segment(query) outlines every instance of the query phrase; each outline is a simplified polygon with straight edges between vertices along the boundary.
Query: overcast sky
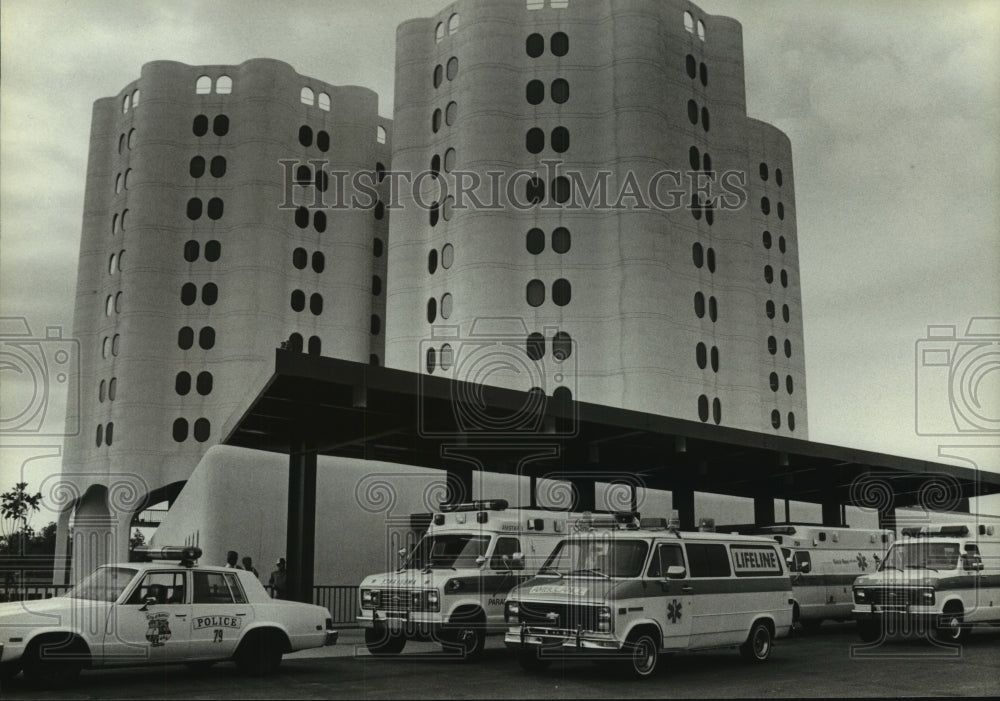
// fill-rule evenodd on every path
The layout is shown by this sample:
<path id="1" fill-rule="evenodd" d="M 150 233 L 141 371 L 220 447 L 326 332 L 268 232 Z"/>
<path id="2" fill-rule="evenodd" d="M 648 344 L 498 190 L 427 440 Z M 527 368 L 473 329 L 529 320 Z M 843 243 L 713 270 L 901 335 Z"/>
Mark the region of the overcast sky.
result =
<path id="1" fill-rule="evenodd" d="M 936 461 L 939 445 L 974 442 L 971 437 L 918 437 L 914 422 L 915 380 L 937 376 L 915 367 L 915 348 L 929 324 L 955 324 L 961 337 L 971 316 L 1000 317 L 1000 161 L 997 147 L 1000 119 L 1000 1 L 883 0 L 878 3 L 841 0 L 703 0 L 704 11 L 734 17 L 743 24 L 749 114 L 785 130 L 792 142 L 796 183 L 810 439 Z M 379 93 L 381 115 L 392 117 L 395 26 L 406 19 L 435 14 L 444 0 L 340 0 L 285 3 L 193 1 L 3 0 L 0 10 L 0 317 L 25 316 L 36 335 L 51 325 L 71 331 L 92 102 L 118 93 L 148 61 L 170 59 L 192 64 L 237 64 L 257 56 L 285 60 L 302 74 L 335 84 L 363 84 Z M 18 479 L 27 456 L 48 454 L 9 435 L 0 437 L 0 491 Z M 1000 419 L 1000 369 L 985 365 L 978 390 L 987 418 Z M 58 457 L 40 458 L 22 472 L 35 484 L 58 467 Z M 0 399 L 20 390 L 9 372 L 0 365 Z M 979 450 L 981 466 L 1000 472 L 998 450 Z M 947 407 L 946 383 L 933 388 Z"/>

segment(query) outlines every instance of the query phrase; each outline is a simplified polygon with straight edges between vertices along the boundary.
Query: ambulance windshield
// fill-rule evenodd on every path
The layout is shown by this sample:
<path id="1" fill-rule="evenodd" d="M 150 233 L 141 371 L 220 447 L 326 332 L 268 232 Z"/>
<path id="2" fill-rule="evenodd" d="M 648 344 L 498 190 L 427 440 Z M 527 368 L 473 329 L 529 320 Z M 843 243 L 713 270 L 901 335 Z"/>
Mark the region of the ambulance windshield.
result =
<path id="1" fill-rule="evenodd" d="M 561 541 L 540 572 L 541 575 L 552 574 L 613 577 L 635 577 L 641 574 L 649 547 L 647 541 L 637 540 L 620 540 L 607 537 L 595 537 L 591 538 L 577 538 Z"/>
<path id="2" fill-rule="evenodd" d="M 475 568 L 482 564 L 476 562 L 477 557 L 486 555 L 491 537 L 469 534 L 453 534 L 425 535 L 404 563 L 403 569 L 448 568 Z"/>
<path id="3" fill-rule="evenodd" d="M 960 543 L 948 543 L 922 542 L 919 541 L 893 545 L 879 570 L 894 569 L 902 570 L 918 568 L 936 570 L 954 570 L 958 565 L 960 550 Z"/>
<path id="4" fill-rule="evenodd" d="M 137 572 L 137 569 L 117 567 L 100 567 L 67 593 L 72 598 L 111 602 L 116 601 L 126 587 L 130 583 Z"/>

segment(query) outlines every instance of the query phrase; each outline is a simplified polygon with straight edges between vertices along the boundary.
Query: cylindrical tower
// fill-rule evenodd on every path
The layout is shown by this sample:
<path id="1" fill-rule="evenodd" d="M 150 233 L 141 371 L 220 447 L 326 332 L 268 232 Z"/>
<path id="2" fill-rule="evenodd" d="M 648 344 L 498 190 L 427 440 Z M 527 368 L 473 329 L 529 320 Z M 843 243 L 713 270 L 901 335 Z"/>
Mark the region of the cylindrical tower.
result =
<path id="1" fill-rule="evenodd" d="M 167 61 L 145 64 L 140 78 L 117 95 L 94 104 L 75 317 L 75 334 L 81 345 L 81 387 L 79 407 L 80 435 L 67 441 L 64 475 L 75 482 L 82 500 L 112 501 L 94 488 L 110 488 L 117 482 L 131 482 L 137 499 L 172 499 L 210 445 L 220 442 L 224 422 L 246 402 L 247 381 L 272 367 L 274 349 L 283 343 L 302 352 L 379 363 L 383 355 L 384 276 L 387 221 L 381 208 L 331 208 L 337 174 L 389 168 L 389 121 L 378 118 L 377 94 L 362 87 L 337 87 L 300 75 L 283 62 L 259 59 L 236 66 L 191 66 Z M 131 513 L 121 513 L 116 556 L 123 556 Z"/>
<path id="2" fill-rule="evenodd" d="M 710 16 L 683 0 L 532 0 L 505 2 L 458 0 L 434 17 L 406 22 L 397 31 L 394 170 L 438 172 L 451 186 L 429 210 L 404 197 L 401 210 L 393 212 L 389 266 L 387 362 L 392 367 L 526 390 L 537 386 L 552 395 L 733 427 L 806 437 L 804 358 L 790 142 L 781 132 L 746 115 L 741 26 L 732 19 Z M 475 191 L 484 207 L 461 197 L 461 170 L 502 183 L 495 201 L 488 182 Z"/>

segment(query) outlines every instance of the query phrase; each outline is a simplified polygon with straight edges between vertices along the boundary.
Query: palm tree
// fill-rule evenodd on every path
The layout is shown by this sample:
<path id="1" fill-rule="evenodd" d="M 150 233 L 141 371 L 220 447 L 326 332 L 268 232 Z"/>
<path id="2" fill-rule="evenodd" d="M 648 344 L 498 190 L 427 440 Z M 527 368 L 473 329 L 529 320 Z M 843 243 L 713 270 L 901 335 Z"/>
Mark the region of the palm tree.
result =
<path id="1" fill-rule="evenodd" d="M 21 552 L 24 552 L 26 539 L 28 535 L 28 522 L 30 514 L 39 510 L 42 497 L 41 491 L 31 494 L 27 492 L 27 482 L 18 482 L 14 489 L 0 495 L 0 515 L 4 521 L 11 520 L 16 524 L 20 523 L 20 530 Z M 16 532 L 14 528 L 6 535 L 11 536 Z"/>

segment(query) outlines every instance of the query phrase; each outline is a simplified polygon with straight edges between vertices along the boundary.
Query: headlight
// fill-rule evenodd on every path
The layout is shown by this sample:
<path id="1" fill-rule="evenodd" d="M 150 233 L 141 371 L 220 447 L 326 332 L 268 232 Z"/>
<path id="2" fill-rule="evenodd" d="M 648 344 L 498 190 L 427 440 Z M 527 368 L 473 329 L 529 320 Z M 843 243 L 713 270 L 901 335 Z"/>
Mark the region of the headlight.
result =
<path id="1" fill-rule="evenodd" d="M 603 606 L 598 609 L 597 625 L 596 632 L 611 632 L 612 628 L 612 619 L 610 607 Z"/>
<path id="2" fill-rule="evenodd" d="M 921 596 L 920 600 L 922 604 L 929 605 L 933 605 L 935 602 L 935 593 L 933 589 L 927 589 L 921 591 Z"/>
<path id="3" fill-rule="evenodd" d="M 856 603 L 869 603 L 869 593 L 866 589 L 855 588 L 854 591 L 854 599 Z"/>
<path id="4" fill-rule="evenodd" d="M 367 589 L 361 589 L 361 609 L 374 609 L 375 605 L 374 598 L 375 600 L 374 591 Z"/>
<path id="5" fill-rule="evenodd" d="M 504 616 L 505 618 L 505 622 L 509 624 L 514 623 L 519 623 L 519 603 L 516 601 L 512 601 L 508 600 L 506 603 Z"/>
<path id="6" fill-rule="evenodd" d="M 440 593 L 436 590 L 429 590 L 425 592 L 428 611 L 440 611 Z"/>

